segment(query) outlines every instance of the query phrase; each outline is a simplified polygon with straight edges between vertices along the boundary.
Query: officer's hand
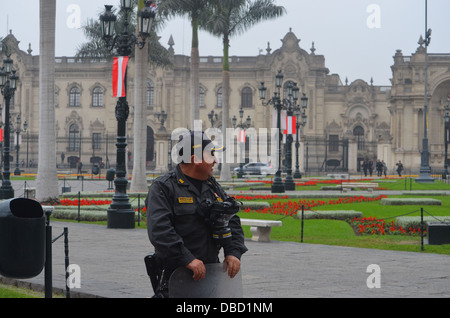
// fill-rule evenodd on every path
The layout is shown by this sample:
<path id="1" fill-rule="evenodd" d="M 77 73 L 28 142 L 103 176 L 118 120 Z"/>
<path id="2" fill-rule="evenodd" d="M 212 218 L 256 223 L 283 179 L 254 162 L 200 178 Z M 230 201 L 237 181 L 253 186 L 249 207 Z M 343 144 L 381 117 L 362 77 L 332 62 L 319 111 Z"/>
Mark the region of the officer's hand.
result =
<path id="1" fill-rule="evenodd" d="M 193 279 L 196 281 L 198 281 L 204 278 L 206 273 L 206 269 L 203 262 L 202 261 L 198 259 L 194 259 L 193 261 L 186 266 L 186 268 L 190 269 L 193 273 Z"/>
<path id="2" fill-rule="evenodd" d="M 239 272 L 241 263 L 239 259 L 237 257 L 230 255 L 229 255 L 225 257 L 224 264 L 224 272 L 228 270 L 228 274 L 230 278 L 234 278 L 238 272 Z"/>

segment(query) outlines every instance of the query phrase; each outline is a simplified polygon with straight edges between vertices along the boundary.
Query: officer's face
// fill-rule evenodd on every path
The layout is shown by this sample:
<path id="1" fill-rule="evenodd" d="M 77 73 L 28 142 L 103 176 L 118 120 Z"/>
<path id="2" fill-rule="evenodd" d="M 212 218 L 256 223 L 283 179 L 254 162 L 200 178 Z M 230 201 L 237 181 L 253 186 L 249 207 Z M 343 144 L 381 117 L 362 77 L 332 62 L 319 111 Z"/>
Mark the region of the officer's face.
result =
<path id="1" fill-rule="evenodd" d="M 203 154 L 202 162 L 198 163 L 195 164 L 198 171 L 200 175 L 205 176 L 205 180 L 213 176 L 213 169 L 216 163 L 218 162 L 216 156 L 215 158 L 214 152 L 204 151 Z"/>

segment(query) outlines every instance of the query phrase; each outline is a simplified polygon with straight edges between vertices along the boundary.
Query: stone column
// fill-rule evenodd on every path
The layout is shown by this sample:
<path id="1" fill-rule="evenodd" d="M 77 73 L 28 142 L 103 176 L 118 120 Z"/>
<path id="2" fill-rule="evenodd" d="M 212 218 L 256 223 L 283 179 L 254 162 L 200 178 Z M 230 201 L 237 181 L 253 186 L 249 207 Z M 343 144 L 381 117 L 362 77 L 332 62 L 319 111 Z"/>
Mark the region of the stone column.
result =
<path id="1" fill-rule="evenodd" d="M 156 161 L 156 165 L 155 170 L 163 173 L 168 171 L 168 163 L 171 159 L 168 154 L 169 150 L 168 148 L 170 135 L 165 128 L 161 129 L 161 127 L 155 134 L 155 141 Z"/>

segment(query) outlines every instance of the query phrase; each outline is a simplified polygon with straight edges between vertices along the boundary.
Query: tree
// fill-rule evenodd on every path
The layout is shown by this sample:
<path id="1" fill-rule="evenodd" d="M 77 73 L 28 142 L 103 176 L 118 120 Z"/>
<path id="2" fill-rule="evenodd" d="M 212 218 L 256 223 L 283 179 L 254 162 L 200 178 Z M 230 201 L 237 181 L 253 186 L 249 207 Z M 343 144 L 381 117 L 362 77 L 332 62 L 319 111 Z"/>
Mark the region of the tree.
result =
<path id="1" fill-rule="evenodd" d="M 148 66 L 148 50 L 150 43 L 147 43 L 143 48 L 135 51 L 135 89 L 134 94 L 135 98 L 134 119 L 134 147 L 132 180 L 130 187 L 131 191 L 135 192 L 148 190 L 146 178 L 146 150 L 145 152 L 147 141 L 147 117 L 146 106 L 144 102 L 146 77 Z M 138 11 L 144 7 L 144 0 L 138 0 Z M 136 33 L 138 33 L 138 29 L 136 29 Z"/>
<path id="2" fill-rule="evenodd" d="M 223 38 L 223 50 L 222 91 L 223 95 L 222 118 L 222 131 L 224 143 L 227 140 L 226 129 L 229 125 L 229 112 L 230 106 L 229 102 L 230 90 L 230 77 L 229 56 L 230 38 L 236 35 L 240 35 L 259 22 L 280 17 L 285 13 L 284 7 L 275 5 L 273 0 L 229 0 L 225 1 L 218 1 L 211 7 L 208 13 L 209 19 L 204 25 L 204 29 L 216 36 Z M 231 174 L 228 163 L 224 160 L 221 171 L 220 180 L 231 180 Z"/>
<path id="3" fill-rule="evenodd" d="M 191 22 L 192 28 L 191 60 L 191 78 L 190 101 L 190 121 L 191 129 L 194 129 L 194 120 L 199 120 L 199 105 L 200 101 L 199 78 L 199 40 L 198 36 L 199 26 L 201 22 L 206 20 L 206 16 L 207 10 L 214 1 L 210 0 L 160 0 L 158 4 L 158 9 L 162 15 L 167 17 L 182 16 L 188 16 Z"/>
<path id="4" fill-rule="evenodd" d="M 46 203 L 50 204 L 59 201 L 58 182 L 56 168 L 56 142 L 54 97 L 55 81 L 54 83 L 55 63 L 55 32 L 56 10 L 56 0 L 40 0 L 40 56 L 39 63 L 40 67 L 39 78 L 40 83 L 39 88 L 39 152 L 36 194 L 36 199 L 42 203 Z"/>

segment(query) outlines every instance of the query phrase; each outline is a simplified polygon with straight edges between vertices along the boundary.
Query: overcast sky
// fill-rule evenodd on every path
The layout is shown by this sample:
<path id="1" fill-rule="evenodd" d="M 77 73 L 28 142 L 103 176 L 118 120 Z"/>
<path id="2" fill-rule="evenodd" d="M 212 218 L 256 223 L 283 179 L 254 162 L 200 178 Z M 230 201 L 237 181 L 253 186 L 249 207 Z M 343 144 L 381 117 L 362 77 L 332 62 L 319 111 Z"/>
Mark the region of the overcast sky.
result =
<path id="1" fill-rule="evenodd" d="M 268 41 L 273 51 L 281 46 L 281 40 L 291 28 L 301 41 L 299 45 L 309 53 L 314 40 L 317 54 L 325 56 L 325 62 L 331 73 L 339 74 L 343 83 L 347 76 L 349 83 L 359 78 L 369 82 L 372 76 L 375 85 L 390 85 L 392 58 L 397 49 L 401 49 L 404 55 L 410 55 L 416 51 L 418 39 L 425 30 L 425 0 L 277 0 L 276 3 L 285 7 L 288 13 L 283 17 L 256 25 L 245 34 L 231 39 L 230 55 L 255 56 L 262 50 L 264 54 Z M 79 44 L 86 41 L 79 26 L 84 24 L 88 18 L 97 18 L 104 8 L 104 4 L 118 5 L 119 0 L 57 0 L 56 49 L 56 56 L 73 56 Z M 39 55 L 39 0 L 22 0 L 18 1 L 2 1 L 0 13 L 0 36 L 6 37 L 9 28 L 20 42 L 20 48 L 26 51 L 30 42 L 33 50 L 32 55 Z M 450 53 L 450 0 L 428 0 L 428 28 L 432 28 L 432 35 L 429 53 Z M 190 23 L 184 19 L 167 20 L 165 28 L 159 32 L 161 45 L 167 46 L 170 35 L 174 37 L 176 54 L 190 55 L 191 34 Z M 222 56 L 221 39 L 209 36 L 204 32 L 200 32 L 200 56 L 209 55 Z"/>

